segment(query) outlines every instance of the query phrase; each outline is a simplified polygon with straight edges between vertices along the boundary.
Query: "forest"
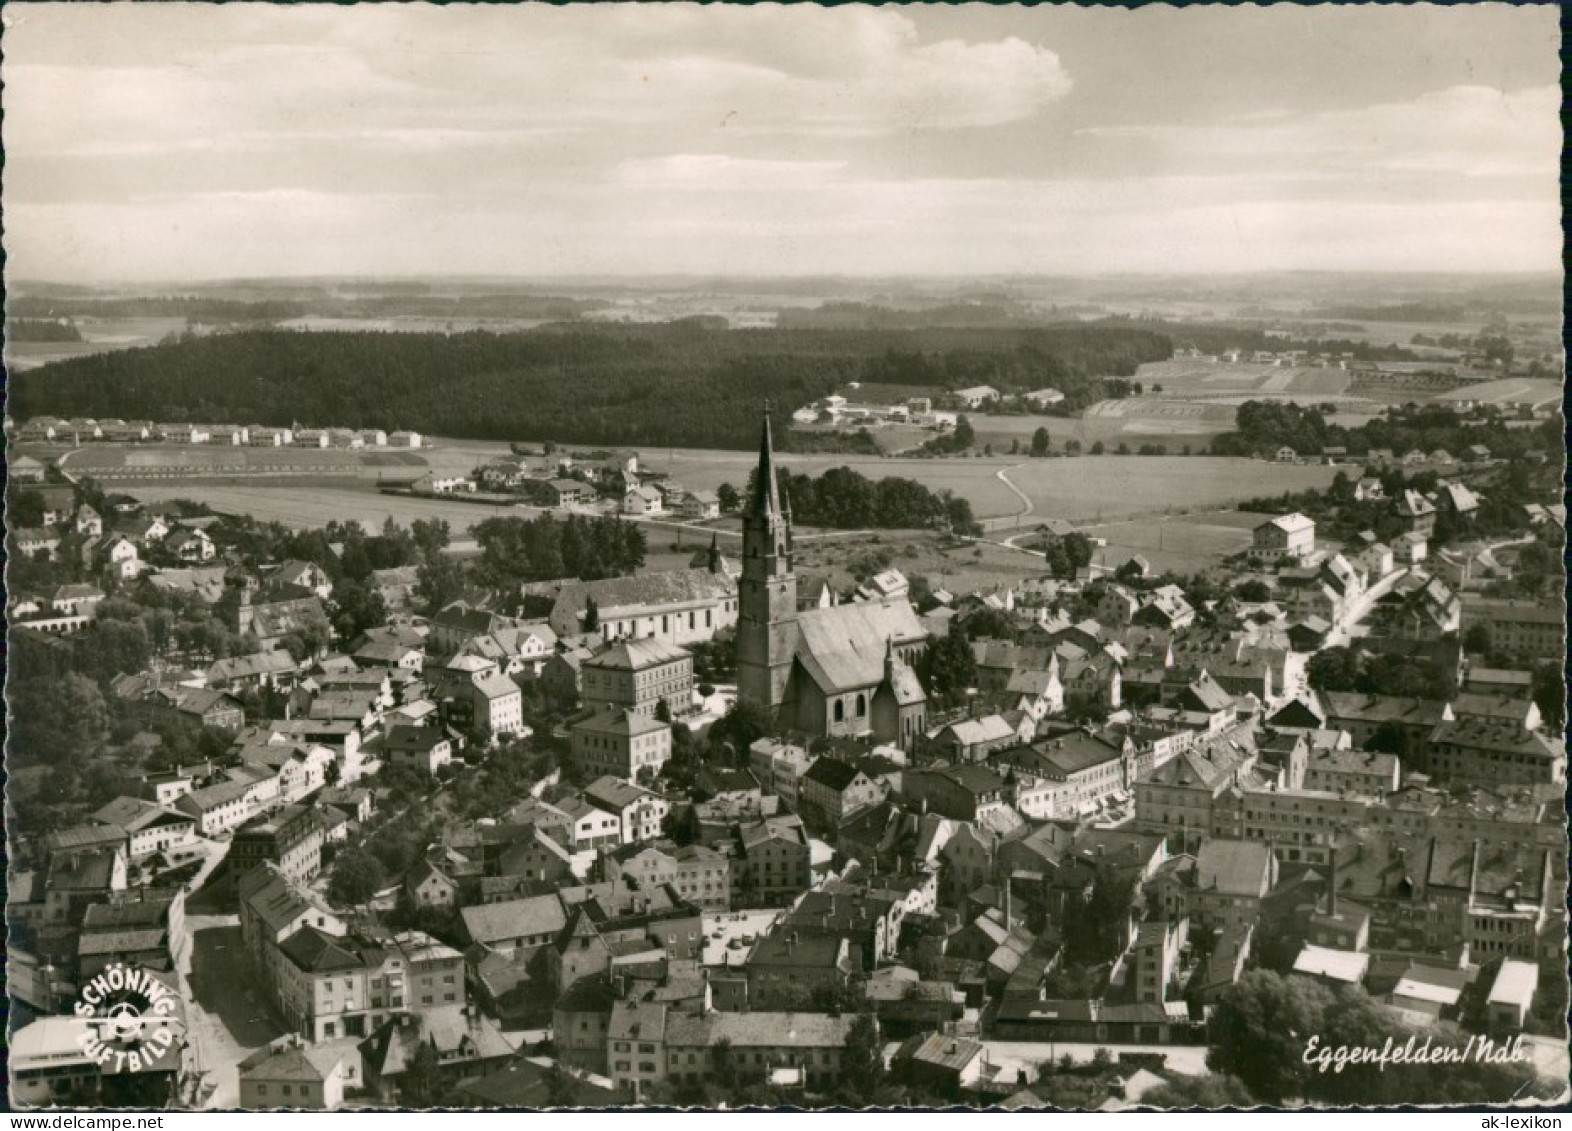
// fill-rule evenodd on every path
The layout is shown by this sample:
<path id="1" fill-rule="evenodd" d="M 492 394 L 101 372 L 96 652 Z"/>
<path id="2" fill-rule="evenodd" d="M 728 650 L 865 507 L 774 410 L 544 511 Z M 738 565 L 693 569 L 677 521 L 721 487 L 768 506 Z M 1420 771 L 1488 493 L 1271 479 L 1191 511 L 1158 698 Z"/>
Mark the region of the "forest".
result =
<path id="1" fill-rule="evenodd" d="M 182 338 L 155 346 L 67 360 L 13 375 L 11 411 L 20 418 L 44 415 L 414 430 L 429 434 L 489 440 L 550 440 L 569 443 L 742 449 L 752 445 L 760 405 L 767 396 L 779 407 L 778 436 L 788 439 L 785 415 L 851 381 L 883 381 L 940 387 L 980 382 L 1024 388 L 1119 372 L 1172 353 L 1166 337 L 1134 328 L 942 329 L 907 331 L 717 330 L 691 320 L 657 326 L 593 326 L 565 323 L 517 333 L 302 332 L 260 329 Z"/>
<path id="2" fill-rule="evenodd" d="M 6 340 L 13 342 L 81 342 L 83 338 L 78 327 L 70 321 L 50 318 L 38 319 L 19 319 L 7 321 L 5 328 Z"/>

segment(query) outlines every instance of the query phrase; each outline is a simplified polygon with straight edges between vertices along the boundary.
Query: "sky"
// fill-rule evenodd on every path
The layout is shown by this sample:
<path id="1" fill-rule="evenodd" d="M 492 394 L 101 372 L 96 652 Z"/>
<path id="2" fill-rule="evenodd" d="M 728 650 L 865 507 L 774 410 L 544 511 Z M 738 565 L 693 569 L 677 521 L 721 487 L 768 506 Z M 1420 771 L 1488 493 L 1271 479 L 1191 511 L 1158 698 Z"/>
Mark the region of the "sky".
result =
<path id="1" fill-rule="evenodd" d="M 1553 5 L 1280 5 L 1244 8 L 927 6 L 519 5 L 28 4 L 4 8 L 4 240 L 10 277 L 80 283 L 313 275 L 921 275 L 1209 273 L 1297 270 L 1512 272 L 1560 270 L 1558 9 Z"/>

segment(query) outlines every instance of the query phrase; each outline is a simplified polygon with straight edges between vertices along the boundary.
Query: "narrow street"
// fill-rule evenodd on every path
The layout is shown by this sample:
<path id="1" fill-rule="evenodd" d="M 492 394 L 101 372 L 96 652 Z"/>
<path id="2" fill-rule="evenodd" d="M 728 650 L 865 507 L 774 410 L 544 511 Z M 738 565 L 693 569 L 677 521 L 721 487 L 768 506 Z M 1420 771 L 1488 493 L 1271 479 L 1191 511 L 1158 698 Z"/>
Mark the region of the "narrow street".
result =
<path id="1" fill-rule="evenodd" d="M 207 886 L 228 853 L 229 841 L 214 841 L 200 870 L 188 885 L 188 909 L 184 922 L 185 943 L 178 970 L 186 995 L 189 1046 L 193 1067 L 200 1079 L 196 1106 L 215 1110 L 239 1106 L 238 1063 L 285 1032 L 272 1018 L 257 987 L 241 936 L 238 913 L 228 911 L 233 899 L 223 888 L 224 881 Z"/>
<path id="2" fill-rule="evenodd" d="M 207 1108 L 229 1108 L 239 1106 L 238 1063 L 286 1031 L 274 1022 L 256 985 L 242 941 L 238 914 L 195 914 L 186 916 L 187 949 L 179 970 L 187 988 L 188 1036 L 196 1069 L 203 1077 L 199 1106 Z"/>

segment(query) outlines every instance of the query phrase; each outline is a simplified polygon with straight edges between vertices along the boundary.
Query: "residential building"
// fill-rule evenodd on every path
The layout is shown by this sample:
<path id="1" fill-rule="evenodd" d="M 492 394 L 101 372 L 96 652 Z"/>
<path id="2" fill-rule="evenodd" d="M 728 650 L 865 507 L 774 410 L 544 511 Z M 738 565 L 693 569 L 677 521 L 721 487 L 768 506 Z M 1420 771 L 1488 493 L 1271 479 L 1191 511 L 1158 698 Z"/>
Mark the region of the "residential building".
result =
<path id="1" fill-rule="evenodd" d="M 779 906 L 788 903 L 812 886 L 812 854 L 802 822 L 795 818 L 767 818 L 759 823 L 740 829 L 737 838 L 737 852 L 732 858 L 731 874 L 733 907 Z"/>
<path id="2" fill-rule="evenodd" d="M 1258 918 L 1262 901 L 1277 882 L 1278 864 L 1271 843 L 1215 837 L 1205 841 L 1196 856 L 1195 885 L 1186 902 L 1188 913 L 1194 925 L 1208 930 L 1253 924 Z"/>
<path id="3" fill-rule="evenodd" d="M 1561 743 L 1540 731 L 1527 729 L 1516 721 L 1474 717 L 1461 717 L 1439 724 L 1429 737 L 1429 769 L 1435 775 L 1450 781 L 1514 785 L 1539 784 L 1563 784 L 1566 779 L 1566 753 Z"/>
<path id="4" fill-rule="evenodd" d="M 691 1083 L 713 1076 L 715 1048 L 724 1042 L 740 1080 L 769 1082 L 788 1087 L 795 1086 L 820 1093 L 832 1090 L 840 1080 L 849 1031 L 855 1017 L 851 1014 L 791 1013 L 751 1011 L 746 1013 L 714 1012 L 702 1016 L 676 1015 L 668 1017 L 665 1030 L 666 1075 L 669 1081 Z"/>
<path id="5" fill-rule="evenodd" d="M 133 797 L 123 796 L 94 811 L 92 821 L 125 831 L 128 858 L 133 861 L 187 846 L 192 842 L 195 824 L 193 815 Z"/>
<path id="6" fill-rule="evenodd" d="M 439 728 L 396 725 L 389 728 L 383 742 L 383 752 L 388 761 L 395 766 L 413 769 L 434 776 L 438 770 L 452 762 L 454 754 L 452 740 Z"/>
<path id="7" fill-rule="evenodd" d="M 1559 601 L 1541 602 L 1477 597 L 1469 593 L 1462 598 L 1461 629 L 1465 634 L 1475 627 L 1481 627 L 1489 633 L 1492 650 L 1535 659 L 1564 657 L 1566 646 L 1564 611 Z"/>
<path id="8" fill-rule="evenodd" d="M 624 779 L 608 775 L 598 779 L 582 790 L 582 799 L 594 807 L 617 817 L 621 825 L 622 843 L 631 844 L 655 839 L 662 834 L 662 825 L 671 808 L 667 798 L 631 784 Z"/>
<path id="9" fill-rule="evenodd" d="M 582 697 L 586 706 L 596 709 L 616 708 L 653 716 L 661 702 L 674 715 L 687 714 L 692 708 L 693 671 L 692 654 L 657 637 L 640 640 L 622 640 L 581 665 Z"/>
<path id="10" fill-rule="evenodd" d="M 1309 751 L 1302 784 L 1307 789 L 1335 793 L 1350 792 L 1380 798 L 1397 791 L 1400 783 L 1400 762 L 1395 754 L 1363 750 L 1318 747 Z"/>
<path id="11" fill-rule="evenodd" d="M 570 726 L 573 755 L 589 772 L 609 775 L 630 781 L 652 778 L 671 756 L 671 726 L 649 716 L 626 710 L 608 708 L 591 715 Z"/>
<path id="12" fill-rule="evenodd" d="M 828 757 L 820 757 L 811 764 L 798 783 L 798 799 L 800 812 L 833 827 L 859 811 L 881 801 L 885 791 L 873 780 L 851 763 Z"/>
<path id="13" fill-rule="evenodd" d="M 288 805 L 269 816 L 240 827 L 233 836 L 227 860 L 231 881 L 237 884 L 249 871 L 270 862 L 284 878 L 294 883 L 307 884 L 321 872 L 325 827 L 316 809 L 298 805 Z"/>
<path id="14" fill-rule="evenodd" d="M 290 1034 L 268 1044 L 240 1062 L 238 1066 L 241 1107 L 248 1110 L 284 1108 L 324 1111 L 336 1110 L 343 1103 L 345 1087 L 359 1087 L 358 1055 L 347 1055 L 341 1048 L 315 1045 L 302 1041 L 297 1034 Z"/>

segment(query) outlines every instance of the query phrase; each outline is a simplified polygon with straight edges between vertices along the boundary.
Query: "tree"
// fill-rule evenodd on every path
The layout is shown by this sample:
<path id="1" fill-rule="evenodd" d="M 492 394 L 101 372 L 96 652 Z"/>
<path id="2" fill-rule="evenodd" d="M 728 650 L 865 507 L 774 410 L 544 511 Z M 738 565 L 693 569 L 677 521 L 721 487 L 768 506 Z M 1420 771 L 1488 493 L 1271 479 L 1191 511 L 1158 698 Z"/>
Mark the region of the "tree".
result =
<path id="1" fill-rule="evenodd" d="M 1099 440 L 1092 443 L 1090 450 L 1090 455 L 1103 455 L 1106 449 L 1103 441 Z"/>
<path id="2" fill-rule="evenodd" d="M 1255 1099 L 1237 1077 L 1226 1074 L 1195 1076 L 1175 1074 L 1168 1077 L 1165 1084 L 1147 1093 L 1142 1098 L 1141 1104 L 1159 1108 L 1199 1108 L 1209 1110 L 1228 1108 L 1249 1108 L 1256 1105 Z"/>
<path id="3" fill-rule="evenodd" d="M 726 513 L 733 513 L 739 508 L 741 500 L 737 488 L 728 482 L 724 482 L 715 490 L 721 510 Z"/>
<path id="4" fill-rule="evenodd" d="M 1306 664 L 1306 675 L 1310 687 L 1318 691 L 1351 691 L 1355 689 L 1361 673 L 1358 656 L 1345 646 L 1323 650 L 1314 654 Z"/>
<path id="5" fill-rule="evenodd" d="M 1233 589 L 1233 594 L 1238 600 L 1253 603 L 1257 603 L 1269 601 L 1271 597 L 1271 589 L 1265 581 L 1258 579 L 1251 579 L 1240 583 Z"/>
<path id="6" fill-rule="evenodd" d="M 416 1108 L 433 1106 L 441 1098 L 443 1086 L 438 1055 L 434 1046 L 429 1040 L 422 1039 L 417 1046 L 405 1070 L 399 1079 L 399 1096 L 405 1105 Z"/>
<path id="7" fill-rule="evenodd" d="M 378 858 L 363 849 L 350 848 L 339 855 L 334 864 L 329 884 L 329 895 L 335 902 L 348 905 L 368 903 L 386 883 L 387 875 L 382 863 Z"/>
<path id="8" fill-rule="evenodd" d="M 749 747 L 760 738 L 768 735 L 773 728 L 773 719 L 770 711 L 761 704 L 739 698 L 732 703 L 725 716 L 712 725 L 710 733 L 712 756 L 713 751 L 729 744 L 739 759 L 746 759 Z"/>
<path id="9" fill-rule="evenodd" d="M 974 429 L 965 415 L 960 415 L 950 438 L 955 451 L 963 451 L 971 447 L 975 440 Z"/>
<path id="10" fill-rule="evenodd" d="M 1463 637 L 1463 646 L 1466 653 L 1473 655 L 1487 655 L 1493 651 L 1493 641 L 1489 627 L 1481 624 L 1475 624 L 1467 629 Z"/>
<path id="11" fill-rule="evenodd" d="M 654 712 L 654 716 L 656 720 L 663 723 L 670 724 L 672 720 L 672 714 L 670 706 L 665 698 L 662 698 L 657 701 Z"/>
<path id="12" fill-rule="evenodd" d="M 1063 536 L 1059 541 L 1063 545 L 1072 573 L 1092 563 L 1094 553 L 1092 544 L 1086 536 L 1075 531 Z"/>
<path id="13" fill-rule="evenodd" d="M 388 613 L 384 599 L 378 590 L 357 580 L 346 578 L 335 585 L 332 595 L 332 605 L 336 611 L 333 620 L 333 626 L 343 640 L 352 640 L 369 629 L 387 623 Z"/>
<path id="14" fill-rule="evenodd" d="M 931 645 L 921 661 L 923 680 L 929 694 L 941 699 L 950 699 L 964 692 L 976 683 L 975 658 L 968 635 L 963 627 L 953 622 L 947 634 Z"/>
<path id="15" fill-rule="evenodd" d="M 868 1097 L 884 1082 L 885 1070 L 877 1022 L 872 1014 L 864 1012 L 856 1015 L 848 1029 L 843 1048 L 841 1086 L 857 1097 Z"/>
<path id="16" fill-rule="evenodd" d="M 1566 674 L 1559 662 L 1546 662 L 1535 667 L 1532 678 L 1532 699 L 1540 709 L 1544 722 L 1545 729 L 1551 732 L 1563 731 L 1566 721 L 1567 689 Z"/>
<path id="17" fill-rule="evenodd" d="M 423 611 L 428 615 L 434 615 L 462 594 L 465 583 L 463 567 L 457 560 L 442 554 L 437 554 L 421 564 L 417 570 L 417 581 L 415 592 Z"/>
<path id="18" fill-rule="evenodd" d="M 1040 426 L 1034 431 L 1032 439 L 1030 453 L 1032 457 L 1042 457 L 1048 455 L 1050 446 L 1050 437 L 1046 426 Z"/>
<path id="19" fill-rule="evenodd" d="M 586 595 L 585 602 L 585 609 L 582 622 L 582 630 L 586 633 L 591 633 L 599 631 L 600 625 L 598 603 L 593 595 Z"/>
<path id="20" fill-rule="evenodd" d="M 447 547 L 451 541 L 451 526 L 445 519 L 416 519 L 411 523 L 410 534 L 416 546 L 423 557 L 428 559 Z"/>
<path id="21" fill-rule="evenodd" d="M 560 1063 L 554 1063 L 546 1074 L 547 1102 L 549 1107 L 571 1107 L 576 1105 L 578 1086 L 573 1076 L 564 1069 Z"/>
<path id="22" fill-rule="evenodd" d="M 1285 978 L 1269 971 L 1251 971 L 1219 998 L 1209 1029 L 1213 1044 L 1207 1058 L 1207 1067 L 1216 1072 L 1234 1075 L 1262 1102 L 1277 1104 L 1288 1098 L 1303 1096 L 1311 1068 L 1303 1060 L 1308 1037 L 1325 1032 L 1325 1016 L 1332 1003 L 1332 994 L 1318 983 L 1295 977 Z"/>
<path id="23" fill-rule="evenodd" d="M 729 1093 L 735 1089 L 737 1082 L 737 1064 L 730 1040 L 723 1037 L 711 1046 L 711 1077 L 722 1090 Z"/>
<path id="24" fill-rule="evenodd" d="M 36 490 L 22 488 L 10 490 L 6 505 L 7 526 L 12 529 L 43 526 L 45 509 L 43 496 Z"/>

